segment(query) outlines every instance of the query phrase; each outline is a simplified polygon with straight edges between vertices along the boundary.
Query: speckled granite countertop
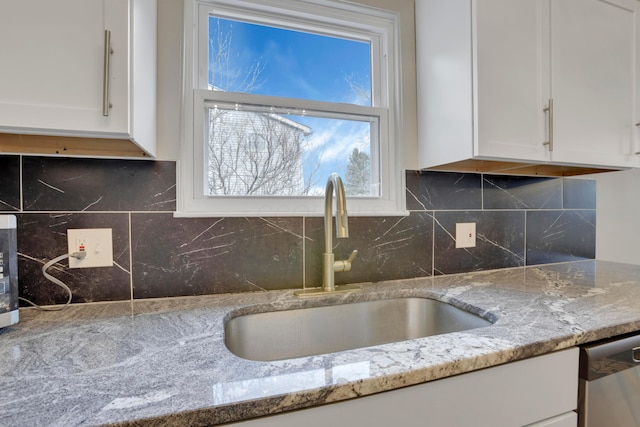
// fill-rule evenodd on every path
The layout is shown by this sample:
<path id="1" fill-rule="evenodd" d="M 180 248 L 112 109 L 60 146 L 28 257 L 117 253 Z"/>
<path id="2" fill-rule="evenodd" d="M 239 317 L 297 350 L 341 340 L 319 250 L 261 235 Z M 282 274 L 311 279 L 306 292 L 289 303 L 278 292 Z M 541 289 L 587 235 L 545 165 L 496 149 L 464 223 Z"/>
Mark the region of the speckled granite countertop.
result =
<path id="1" fill-rule="evenodd" d="M 457 275 L 366 284 L 364 293 L 329 297 L 331 303 L 408 296 L 423 296 L 449 302 L 498 321 L 485 328 L 324 355 L 274 362 L 245 361 L 231 354 L 224 345 L 223 321 L 240 313 L 326 304 L 328 299 L 300 299 L 286 291 L 79 305 L 60 312 L 46 313 L 22 309 L 20 324 L 0 330 L 0 424 L 15 426 L 78 426 L 82 425 L 191 426 L 223 423 L 341 400 L 423 382 L 536 355 L 640 329 L 640 266 L 592 261 L 579 262 Z M 338 381 L 332 382 L 325 371 L 342 372 Z"/>

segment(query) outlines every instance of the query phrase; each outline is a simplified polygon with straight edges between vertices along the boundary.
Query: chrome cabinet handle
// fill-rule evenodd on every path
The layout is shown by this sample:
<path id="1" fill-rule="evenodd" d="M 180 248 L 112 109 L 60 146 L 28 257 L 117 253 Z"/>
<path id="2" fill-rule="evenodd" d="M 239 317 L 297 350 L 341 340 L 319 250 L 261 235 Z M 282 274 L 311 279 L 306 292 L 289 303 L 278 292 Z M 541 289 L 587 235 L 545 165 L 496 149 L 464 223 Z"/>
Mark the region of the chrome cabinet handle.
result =
<path id="1" fill-rule="evenodd" d="M 110 79 L 109 75 L 110 69 L 110 56 L 113 52 L 110 45 L 110 35 L 111 35 L 109 30 L 105 30 L 104 41 L 104 57 L 103 80 L 103 116 L 109 116 L 109 109 L 113 106 L 109 101 L 109 83 Z"/>
<path id="2" fill-rule="evenodd" d="M 639 354 L 640 347 L 636 347 L 631 350 L 631 357 L 633 361 L 633 362 L 640 363 L 640 359 L 637 358 L 636 355 Z"/>
<path id="3" fill-rule="evenodd" d="M 640 155 L 640 151 L 637 151 L 633 154 Z M 640 122 L 639 122 L 635 124 L 636 127 L 640 126 Z"/>
<path id="4" fill-rule="evenodd" d="M 549 152 L 553 151 L 553 100 L 551 97 L 549 100 L 548 107 L 544 108 L 543 111 L 544 112 L 549 114 L 549 134 L 548 141 L 542 143 L 547 146 L 548 146 Z"/>

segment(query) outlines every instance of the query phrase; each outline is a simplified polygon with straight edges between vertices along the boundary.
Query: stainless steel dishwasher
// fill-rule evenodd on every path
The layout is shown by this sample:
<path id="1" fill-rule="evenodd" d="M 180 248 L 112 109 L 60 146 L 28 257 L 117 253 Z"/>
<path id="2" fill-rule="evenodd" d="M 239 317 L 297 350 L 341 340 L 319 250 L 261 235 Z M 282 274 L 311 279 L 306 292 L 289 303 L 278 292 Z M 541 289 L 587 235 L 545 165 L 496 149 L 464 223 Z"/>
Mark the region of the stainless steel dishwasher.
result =
<path id="1" fill-rule="evenodd" d="M 579 427 L 640 427 L 640 335 L 632 335 L 603 341 L 581 347 L 580 356 L 579 407 Z"/>

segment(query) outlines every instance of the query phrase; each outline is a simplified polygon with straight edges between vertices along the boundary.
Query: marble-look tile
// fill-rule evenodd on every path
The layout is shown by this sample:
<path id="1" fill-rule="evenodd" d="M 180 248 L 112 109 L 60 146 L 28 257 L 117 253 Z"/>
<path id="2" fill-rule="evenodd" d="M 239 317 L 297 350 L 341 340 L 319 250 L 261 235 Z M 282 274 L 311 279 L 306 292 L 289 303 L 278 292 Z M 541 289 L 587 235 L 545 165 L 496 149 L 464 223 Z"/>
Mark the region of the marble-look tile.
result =
<path id="1" fill-rule="evenodd" d="M 0 156 L 0 211 L 20 211 L 20 156 L 2 155 L 4 156 Z"/>
<path id="2" fill-rule="evenodd" d="M 303 218 L 239 218 L 175 219 L 168 213 L 175 209 L 175 162 L 55 158 L 28 156 L 23 158 L 24 208 L 27 212 L 19 217 L 21 291 L 41 303 L 60 302 L 64 294 L 43 278 L 39 269 L 44 261 L 66 251 L 66 228 L 111 227 L 121 237 L 119 267 L 55 272 L 71 276 L 76 301 L 103 301 L 130 299 L 128 220 L 132 214 L 133 279 L 135 298 L 237 292 L 319 286 L 321 279 L 321 255 L 324 250 L 322 218 L 306 218 L 303 232 Z M 337 284 L 406 278 L 445 274 L 524 265 L 524 209 L 563 208 L 577 209 L 595 209 L 595 180 L 498 176 L 464 173 L 406 171 L 407 208 L 413 212 L 409 217 L 354 217 L 350 218 L 351 238 L 343 240 L 334 239 L 337 259 L 346 258 L 353 248 L 360 251 L 351 271 L 335 275 Z M 570 237 L 557 240 L 540 230 L 550 214 L 545 210 L 540 221 L 535 215 L 527 222 L 528 263 L 535 264 L 570 259 L 592 258 L 594 226 L 585 237 L 581 231 L 569 231 Z M 0 211 L 20 210 L 20 156 L 0 156 Z M 457 222 L 478 221 L 478 248 L 456 250 L 450 235 Z M 523 212 L 481 211 L 484 185 L 484 209 L 523 209 Z M 83 211 L 120 211 L 115 216 L 81 213 Z M 35 214 L 38 211 L 78 212 L 70 215 Z M 583 213 L 595 225 L 595 211 Z M 587 240 L 586 244 L 576 243 L 579 235 Z M 87 280 L 93 284 L 88 288 L 82 284 Z M 433 223 L 434 210 L 438 223 Z"/>
<path id="3" fill-rule="evenodd" d="M 595 258 L 596 214 L 596 210 L 580 210 L 576 211 L 566 210 L 559 211 L 527 211 L 527 230 L 526 235 L 527 253 L 526 264 L 531 265 L 570 261 Z"/>
<path id="4" fill-rule="evenodd" d="M 563 209 L 596 209 L 596 180 L 588 179 L 564 178 L 563 181 Z"/>
<path id="5" fill-rule="evenodd" d="M 66 302 L 67 294 L 62 288 L 44 278 L 41 270 L 43 265 L 50 260 L 68 252 L 67 229 L 90 228 L 112 228 L 114 267 L 72 269 L 68 269 L 68 261 L 64 260 L 48 269 L 48 273 L 67 284 L 73 292 L 73 302 L 88 302 L 126 300 L 131 298 L 129 240 L 129 225 L 128 214 L 120 213 L 71 213 L 49 214 L 23 213 L 17 215 L 18 223 L 18 258 L 20 295 L 38 304 L 43 305 Z"/>
<path id="6" fill-rule="evenodd" d="M 431 213 L 421 212 L 412 212 L 408 217 L 349 217 L 349 238 L 341 239 L 335 238 L 335 220 L 333 225 L 334 236 L 333 240 L 335 260 L 347 259 L 354 248 L 360 252 L 352 265 L 352 271 L 335 273 L 335 284 L 342 284 L 430 276 L 432 272 L 432 239 L 433 219 Z M 322 255 L 325 250 L 323 218 L 305 218 L 305 287 L 317 287 L 322 285 Z"/>
<path id="7" fill-rule="evenodd" d="M 492 175 L 483 175 L 483 209 L 562 209 L 562 180 L 558 178 Z"/>
<path id="8" fill-rule="evenodd" d="M 23 157 L 23 194 L 25 211 L 174 211 L 176 206 L 176 181 L 175 162 L 165 161 L 124 160 L 45 157 Z"/>
<path id="9" fill-rule="evenodd" d="M 470 211 L 468 212 L 435 212 L 434 259 L 434 274 L 438 275 L 523 266 L 524 260 L 525 211 Z M 476 248 L 455 248 L 455 235 L 456 223 L 476 223 Z"/>
<path id="10" fill-rule="evenodd" d="M 132 241 L 134 298 L 143 298 L 270 290 L 302 287 L 302 218 L 175 218 L 170 214 L 159 213 L 155 214 L 132 213 Z"/>
<path id="11" fill-rule="evenodd" d="M 406 201 L 408 210 L 462 210 L 481 209 L 482 198 L 481 187 L 481 174 L 421 171 L 406 170 Z"/>

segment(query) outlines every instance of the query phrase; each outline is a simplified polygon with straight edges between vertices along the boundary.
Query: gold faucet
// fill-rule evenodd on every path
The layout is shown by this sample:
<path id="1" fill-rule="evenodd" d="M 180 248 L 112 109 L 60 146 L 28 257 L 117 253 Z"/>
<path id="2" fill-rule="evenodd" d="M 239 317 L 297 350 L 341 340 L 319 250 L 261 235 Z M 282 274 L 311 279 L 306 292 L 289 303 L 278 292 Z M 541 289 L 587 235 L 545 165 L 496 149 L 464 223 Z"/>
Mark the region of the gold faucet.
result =
<path id="1" fill-rule="evenodd" d="M 326 184 L 325 191 L 324 231 L 325 235 L 325 251 L 323 255 L 323 279 L 322 288 L 315 288 L 296 291 L 295 294 L 301 296 L 310 296 L 325 295 L 329 293 L 338 293 L 358 291 L 360 287 L 352 285 L 335 286 L 335 272 L 350 271 L 352 262 L 357 255 L 358 251 L 354 249 L 347 260 L 335 261 L 333 251 L 332 210 L 334 190 L 336 195 L 336 235 L 339 239 L 348 237 L 348 218 L 346 206 L 346 198 L 344 192 L 344 187 L 340 176 L 336 173 L 332 173 L 329 177 Z"/>

